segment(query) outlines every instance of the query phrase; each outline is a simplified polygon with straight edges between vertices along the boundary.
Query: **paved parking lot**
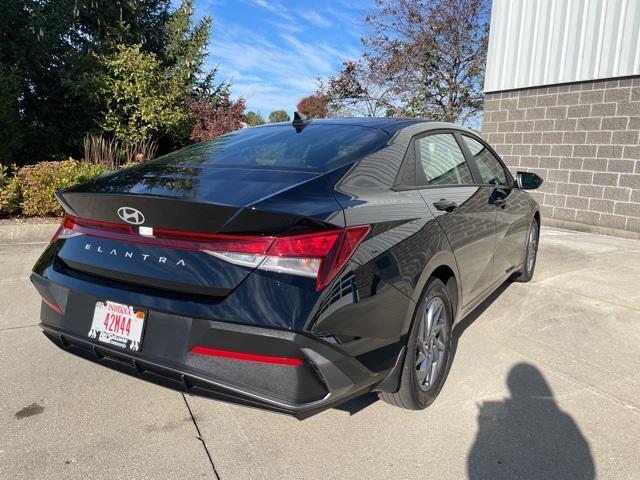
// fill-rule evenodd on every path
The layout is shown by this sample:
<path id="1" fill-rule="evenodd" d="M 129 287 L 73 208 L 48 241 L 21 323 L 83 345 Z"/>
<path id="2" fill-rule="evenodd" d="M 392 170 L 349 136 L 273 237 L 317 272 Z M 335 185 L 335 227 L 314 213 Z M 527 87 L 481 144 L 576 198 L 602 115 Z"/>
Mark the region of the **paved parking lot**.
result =
<path id="1" fill-rule="evenodd" d="M 430 409 L 416 413 L 395 408 L 368 396 L 301 422 L 292 418 L 183 395 L 129 378 L 64 353 L 47 341 L 38 328 L 39 297 L 26 278 L 44 244 L 21 241 L 0 245 L 0 479 L 87 478 L 355 479 L 390 478 L 400 479 L 583 478 L 640 479 L 640 242 L 544 228 L 536 276 L 530 284 L 508 284 L 457 327 L 455 361 L 441 396 Z"/>

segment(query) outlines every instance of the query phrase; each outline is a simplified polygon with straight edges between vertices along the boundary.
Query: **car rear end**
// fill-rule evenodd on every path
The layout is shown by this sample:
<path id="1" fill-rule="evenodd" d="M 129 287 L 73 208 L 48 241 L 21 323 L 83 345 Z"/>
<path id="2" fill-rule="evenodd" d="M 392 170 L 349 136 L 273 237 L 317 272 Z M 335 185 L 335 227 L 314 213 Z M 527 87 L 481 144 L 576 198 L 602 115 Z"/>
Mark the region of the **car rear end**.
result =
<path id="1" fill-rule="evenodd" d="M 346 225 L 326 173 L 346 170 L 354 161 L 386 144 L 387 135 L 369 128 L 347 133 L 318 128 L 281 126 L 250 130 L 205 142 L 153 162 L 112 174 L 58 194 L 67 215 L 35 267 L 31 279 L 43 299 L 40 324 L 48 338 L 67 351 L 109 367 L 180 391 L 306 417 L 369 389 L 381 378 L 344 351 L 310 331 L 310 323 L 360 244 L 370 236 L 370 225 Z"/>

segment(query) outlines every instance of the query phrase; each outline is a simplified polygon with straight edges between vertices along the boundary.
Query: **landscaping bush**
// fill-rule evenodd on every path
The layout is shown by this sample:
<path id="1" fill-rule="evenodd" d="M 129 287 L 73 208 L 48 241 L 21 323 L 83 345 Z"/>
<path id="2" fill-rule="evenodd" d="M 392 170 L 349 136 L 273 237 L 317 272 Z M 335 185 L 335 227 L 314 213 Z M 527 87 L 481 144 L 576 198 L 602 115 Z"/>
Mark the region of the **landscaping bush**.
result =
<path id="1" fill-rule="evenodd" d="M 63 210 L 57 201 L 54 194 L 58 190 L 82 183 L 109 172 L 108 168 L 102 165 L 91 165 L 73 160 L 44 162 L 19 168 L 11 179 L 7 179 L 7 174 L 4 170 L 0 176 L 0 212 L 11 214 L 21 214 L 25 216 L 43 216 L 52 215 L 59 216 L 63 215 Z"/>
<path id="2" fill-rule="evenodd" d="M 4 165 L 0 165 L 0 214 L 12 214 L 19 211 L 19 197 L 17 189 L 17 182 L 14 177 L 10 174 L 10 169 Z"/>

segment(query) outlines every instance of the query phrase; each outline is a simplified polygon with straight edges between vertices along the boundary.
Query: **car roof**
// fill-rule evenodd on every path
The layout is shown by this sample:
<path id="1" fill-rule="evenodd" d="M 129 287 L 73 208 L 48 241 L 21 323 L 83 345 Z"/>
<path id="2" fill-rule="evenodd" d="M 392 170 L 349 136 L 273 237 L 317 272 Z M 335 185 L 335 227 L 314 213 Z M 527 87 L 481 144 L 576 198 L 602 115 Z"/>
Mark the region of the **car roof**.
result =
<path id="1" fill-rule="evenodd" d="M 448 128 L 465 131 L 476 135 L 479 133 L 472 130 L 467 127 L 452 123 L 416 118 L 378 117 L 338 117 L 334 118 L 310 119 L 308 124 L 321 125 L 344 125 L 364 127 L 380 129 L 392 135 L 398 131 L 407 127 L 414 127 L 410 130 L 417 131 L 424 131 L 433 129 Z M 279 123 L 261 125 L 257 128 L 266 127 L 273 125 L 290 125 L 290 122 L 277 122 Z"/>
<path id="2" fill-rule="evenodd" d="M 338 124 L 360 126 L 384 129 L 392 125 L 404 125 L 427 122 L 430 120 L 407 118 L 381 117 L 339 117 L 335 118 L 312 119 L 312 122 L 319 124 Z"/>
<path id="3" fill-rule="evenodd" d="M 392 134 L 400 129 L 410 125 L 430 122 L 430 120 L 406 118 L 372 117 L 339 117 L 337 118 L 333 118 L 315 119 L 311 120 L 311 124 L 338 125 L 344 125 L 374 128 L 386 131 L 387 133 Z"/>

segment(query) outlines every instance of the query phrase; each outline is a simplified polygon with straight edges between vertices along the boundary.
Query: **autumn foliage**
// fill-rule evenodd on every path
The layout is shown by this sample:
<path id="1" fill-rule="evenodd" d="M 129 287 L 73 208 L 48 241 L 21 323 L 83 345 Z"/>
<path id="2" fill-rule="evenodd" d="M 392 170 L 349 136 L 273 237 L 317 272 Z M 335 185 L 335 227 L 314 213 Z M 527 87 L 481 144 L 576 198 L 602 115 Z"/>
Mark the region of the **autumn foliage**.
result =
<path id="1" fill-rule="evenodd" d="M 329 111 L 328 104 L 328 100 L 326 96 L 319 92 L 317 92 L 301 99 L 297 105 L 297 111 L 311 118 L 323 118 L 328 116 Z"/>
<path id="2" fill-rule="evenodd" d="M 241 128 L 244 117 L 245 101 L 242 97 L 234 102 L 230 97 L 228 93 L 221 95 L 217 103 L 205 98 L 198 100 L 194 100 L 189 98 L 185 100 L 191 114 L 194 119 L 194 125 L 191 134 L 191 140 L 196 141 L 201 141 L 233 131 Z"/>
<path id="3" fill-rule="evenodd" d="M 363 40 L 365 49 L 364 60 L 370 71 L 375 72 L 381 85 L 390 87 L 397 104 L 396 110 L 406 116 L 415 116 L 464 123 L 479 115 L 483 106 L 483 96 L 482 85 L 488 40 L 490 15 L 490 2 L 484 0 L 375 0 L 375 11 L 364 19 L 369 31 Z"/>

